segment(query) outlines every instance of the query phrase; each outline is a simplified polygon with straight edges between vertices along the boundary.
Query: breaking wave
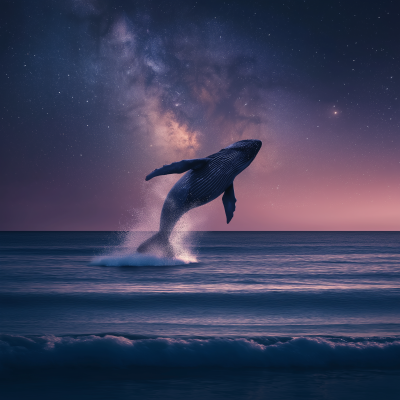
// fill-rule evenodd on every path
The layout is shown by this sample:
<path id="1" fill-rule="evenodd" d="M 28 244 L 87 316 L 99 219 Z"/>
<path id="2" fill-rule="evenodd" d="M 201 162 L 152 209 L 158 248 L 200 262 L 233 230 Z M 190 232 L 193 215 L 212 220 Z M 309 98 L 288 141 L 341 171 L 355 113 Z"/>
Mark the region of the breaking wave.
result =
<path id="1" fill-rule="evenodd" d="M 400 338 L 352 338 L 340 337 L 336 338 L 316 337 L 276 338 L 214 338 L 202 339 L 192 338 L 188 339 L 168 338 L 139 338 L 112 335 L 54 336 L 31 337 L 27 336 L 0 335 L 0 371 L 43 368 L 121 368 L 144 367 L 190 367 L 255 368 L 371 368 L 389 369 L 400 368 Z"/>

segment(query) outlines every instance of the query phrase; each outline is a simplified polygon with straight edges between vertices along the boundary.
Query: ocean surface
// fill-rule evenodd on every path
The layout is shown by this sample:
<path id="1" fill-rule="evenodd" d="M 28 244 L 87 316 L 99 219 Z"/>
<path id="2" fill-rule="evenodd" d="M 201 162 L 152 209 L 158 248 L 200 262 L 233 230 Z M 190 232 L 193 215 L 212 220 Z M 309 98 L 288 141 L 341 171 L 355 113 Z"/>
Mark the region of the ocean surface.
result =
<path id="1" fill-rule="evenodd" d="M 0 232 L 0 399 L 218 399 L 222 398 L 247 399 L 400 399 L 400 232 L 199 232 L 183 233 L 174 240 L 178 258 L 173 260 L 134 253 L 136 248 L 149 234 L 138 232 Z"/>

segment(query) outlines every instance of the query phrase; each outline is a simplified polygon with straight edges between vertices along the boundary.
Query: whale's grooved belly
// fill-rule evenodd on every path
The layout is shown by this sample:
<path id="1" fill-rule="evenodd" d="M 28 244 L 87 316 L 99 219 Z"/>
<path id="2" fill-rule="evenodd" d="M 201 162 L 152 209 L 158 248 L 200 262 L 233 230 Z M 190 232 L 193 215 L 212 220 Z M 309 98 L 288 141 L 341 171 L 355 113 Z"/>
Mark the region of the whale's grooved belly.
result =
<path id="1" fill-rule="evenodd" d="M 219 153 L 215 154 L 209 163 L 204 167 L 199 170 L 192 170 L 185 174 L 176 184 L 174 189 L 182 191 L 188 189 L 185 205 L 188 209 L 205 204 L 213 200 L 224 192 L 232 183 L 237 173 L 241 171 L 248 160 L 238 158 L 234 151 L 227 154 Z"/>

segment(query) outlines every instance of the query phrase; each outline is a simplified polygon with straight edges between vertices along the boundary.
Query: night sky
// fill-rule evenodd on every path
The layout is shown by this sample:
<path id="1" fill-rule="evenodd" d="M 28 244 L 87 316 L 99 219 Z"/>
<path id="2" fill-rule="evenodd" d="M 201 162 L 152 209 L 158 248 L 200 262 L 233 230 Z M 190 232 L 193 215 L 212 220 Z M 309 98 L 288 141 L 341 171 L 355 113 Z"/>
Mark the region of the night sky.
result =
<path id="1" fill-rule="evenodd" d="M 251 138 L 263 140 L 263 147 L 253 164 L 235 179 L 236 211 L 233 220 L 227 225 L 221 198 L 192 212 L 185 221 L 188 230 L 400 230 L 400 9 L 398 1 L 251 1 L 19 0 L 1 2 L 0 23 L 0 185 L 1 189 L 0 230 L 103 230 L 156 229 L 163 199 L 178 176 L 158 177 L 147 183 L 143 178 L 154 169 L 181 159 L 207 156 L 238 140 Z"/>

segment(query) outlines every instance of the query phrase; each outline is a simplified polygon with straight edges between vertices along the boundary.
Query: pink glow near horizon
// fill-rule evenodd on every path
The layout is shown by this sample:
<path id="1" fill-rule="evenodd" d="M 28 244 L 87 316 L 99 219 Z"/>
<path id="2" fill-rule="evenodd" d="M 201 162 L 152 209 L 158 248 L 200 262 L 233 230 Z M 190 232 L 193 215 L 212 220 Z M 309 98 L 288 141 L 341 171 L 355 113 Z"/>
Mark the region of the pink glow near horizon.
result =
<path id="1" fill-rule="evenodd" d="M 324 37 L 314 33 L 293 53 L 292 43 L 300 34 L 297 23 L 282 32 L 280 24 L 274 26 L 275 33 L 264 37 L 259 29 L 248 36 L 233 23 L 230 28 L 212 13 L 203 19 L 186 20 L 174 12 L 163 31 L 159 31 L 158 13 L 128 8 L 122 12 L 98 5 L 82 14 L 71 5 L 48 11 L 58 23 L 43 25 L 46 32 L 39 47 L 33 37 L 14 41 L 14 33 L 6 52 L 4 82 L 12 93 L 4 102 L 1 140 L 2 200 L 0 208 L 0 230 L 156 230 L 164 198 L 178 177 L 157 177 L 153 182 L 144 182 L 144 177 L 155 168 L 186 158 L 205 157 L 238 140 L 261 139 L 264 145 L 252 165 L 235 179 L 236 211 L 231 223 L 227 225 L 221 199 L 190 212 L 185 223 L 185 229 L 214 230 L 400 230 L 400 149 L 397 67 L 394 63 L 397 50 L 389 40 L 376 66 L 370 65 L 371 55 L 377 56 L 369 44 L 349 46 L 347 37 L 335 36 L 337 52 L 324 54 Z M 288 29 L 290 45 L 279 58 L 280 39 Z M 63 37 L 63 48 L 56 51 L 52 40 Z M 303 34 L 312 29 L 305 18 Z M 70 30 L 71 16 L 76 26 Z M 370 35 L 369 27 L 362 35 Z"/>
<path id="2" fill-rule="evenodd" d="M 397 180 L 397 173 L 389 168 L 390 162 L 386 161 L 372 168 L 362 162 L 351 168 L 347 167 L 346 158 L 336 163 L 332 161 L 337 155 L 333 154 L 330 159 L 312 158 L 315 149 L 304 149 L 299 153 L 278 148 L 277 157 L 280 161 L 271 166 L 268 160 L 268 143 L 263 146 L 258 157 L 249 168 L 237 177 L 234 184 L 237 202 L 233 220 L 227 226 L 221 198 L 188 214 L 188 223 L 184 229 L 202 230 L 319 231 L 363 231 L 368 230 L 391 231 L 400 229 L 400 186 Z M 110 175 L 105 182 L 101 195 L 81 187 L 74 191 L 61 187 L 46 190 L 47 194 L 27 187 L 19 194 L 16 186 L 15 196 L 19 204 L 19 214 L 13 216 L 9 223 L 1 227 L 6 230 L 124 230 L 128 229 L 157 230 L 163 199 L 179 176 L 159 177 L 146 183 L 137 176 L 130 175 L 125 181 L 112 185 Z M 143 213 L 139 224 L 137 218 L 137 212 Z M 308 158 L 302 155 L 308 150 Z M 138 197 L 142 198 L 142 203 L 138 203 Z"/>

